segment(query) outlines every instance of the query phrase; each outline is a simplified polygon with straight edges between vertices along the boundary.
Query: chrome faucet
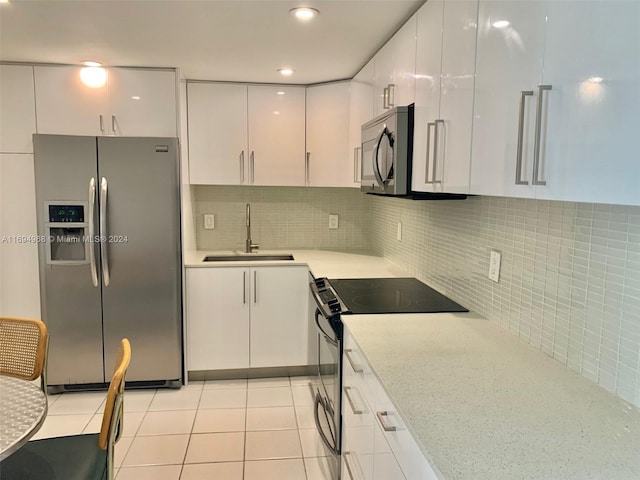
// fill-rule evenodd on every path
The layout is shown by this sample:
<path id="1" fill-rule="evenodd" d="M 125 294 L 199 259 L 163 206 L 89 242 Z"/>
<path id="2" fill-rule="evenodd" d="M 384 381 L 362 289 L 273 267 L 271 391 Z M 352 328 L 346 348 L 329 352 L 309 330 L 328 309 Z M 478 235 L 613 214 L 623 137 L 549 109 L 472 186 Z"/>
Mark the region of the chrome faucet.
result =
<path id="1" fill-rule="evenodd" d="M 250 209 L 250 205 L 248 202 L 246 205 L 246 224 L 247 234 L 245 252 L 248 253 L 252 253 L 259 248 L 259 244 L 254 244 L 251 239 L 251 222 Z"/>

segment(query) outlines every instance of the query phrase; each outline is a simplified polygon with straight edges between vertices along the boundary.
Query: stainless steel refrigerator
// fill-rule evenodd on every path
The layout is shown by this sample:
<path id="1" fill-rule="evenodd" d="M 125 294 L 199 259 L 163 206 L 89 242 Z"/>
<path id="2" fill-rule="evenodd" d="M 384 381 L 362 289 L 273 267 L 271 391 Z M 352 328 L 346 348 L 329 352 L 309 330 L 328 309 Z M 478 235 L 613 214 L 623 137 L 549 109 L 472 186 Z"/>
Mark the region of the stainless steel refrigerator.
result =
<path id="1" fill-rule="evenodd" d="M 50 334 L 47 379 L 50 391 L 65 389 L 94 388 L 109 381 L 115 364 L 118 344 L 124 336 L 131 341 L 132 359 L 127 376 L 127 384 L 179 386 L 182 378 L 182 331 L 179 180 L 178 141 L 174 138 L 90 137 L 35 134 L 34 146 L 42 315 Z"/>

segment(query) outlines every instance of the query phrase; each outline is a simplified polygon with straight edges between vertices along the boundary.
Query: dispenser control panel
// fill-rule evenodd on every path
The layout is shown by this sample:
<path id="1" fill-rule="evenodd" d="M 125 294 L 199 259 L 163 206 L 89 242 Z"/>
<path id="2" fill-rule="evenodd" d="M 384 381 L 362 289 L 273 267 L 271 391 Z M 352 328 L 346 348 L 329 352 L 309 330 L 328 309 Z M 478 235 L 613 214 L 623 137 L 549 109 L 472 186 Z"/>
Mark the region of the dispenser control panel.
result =
<path id="1" fill-rule="evenodd" d="M 49 223 L 84 223 L 84 206 L 80 205 L 64 204 L 65 205 L 55 204 L 49 204 L 48 207 Z"/>

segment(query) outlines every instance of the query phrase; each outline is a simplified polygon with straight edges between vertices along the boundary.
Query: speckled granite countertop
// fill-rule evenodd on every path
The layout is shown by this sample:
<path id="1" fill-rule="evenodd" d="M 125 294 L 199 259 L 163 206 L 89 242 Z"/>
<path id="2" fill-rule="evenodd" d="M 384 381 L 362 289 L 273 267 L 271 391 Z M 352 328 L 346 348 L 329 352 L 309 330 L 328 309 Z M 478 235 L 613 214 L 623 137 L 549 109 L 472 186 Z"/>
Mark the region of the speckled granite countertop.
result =
<path id="1" fill-rule="evenodd" d="M 364 278 L 409 276 L 406 272 L 384 258 L 368 255 L 320 250 L 293 250 L 279 251 L 266 250 L 257 252 L 257 254 L 291 254 L 295 257 L 293 261 L 269 261 L 251 262 L 251 254 L 242 254 L 247 256 L 247 262 L 238 261 L 228 262 L 203 262 L 204 257 L 208 255 L 233 255 L 235 251 L 203 251 L 185 252 L 185 267 L 218 267 L 241 266 L 307 265 L 315 277 L 344 278 Z"/>
<path id="2" fill-rule="evenodd" d="M 343 316 L 345 322 L 392 400 L 428 458 L 447 480 L 636 480 L 640 479 L 640 410 L 609 393 L 503 330 L 498 326 L 474 314 L 378 315 Z"/>

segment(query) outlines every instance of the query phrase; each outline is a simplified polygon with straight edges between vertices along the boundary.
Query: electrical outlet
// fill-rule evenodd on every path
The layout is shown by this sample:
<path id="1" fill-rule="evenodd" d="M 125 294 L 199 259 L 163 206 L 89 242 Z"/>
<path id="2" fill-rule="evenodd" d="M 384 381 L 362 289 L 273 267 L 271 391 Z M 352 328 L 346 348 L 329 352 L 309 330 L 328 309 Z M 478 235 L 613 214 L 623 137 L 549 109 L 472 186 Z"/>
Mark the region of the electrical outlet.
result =
<path id="1" fill-rule="evenodd" d="M 215 227 L 215 219 L 214 214 L 204 214 L 204 228 L 207 229 L 214 229 Z"/>
<path id="2" fill-rule="evenodd" d="M 400 222 L 398 222 L 397 227 L 397 240 L 400 241 L 402 240 L 402 223 Z"/>
<path id="3" fill-rule="evenodd" d="M 336 214 L 330 214 L 329 217 L 329 229 L 338 229 L 338 215 Z"/>
<path id="4" fill-rule="evenodd" d="M 499 280 L 501 261 L 501 255 L 498 251 L 492 250 L 490 255 L 490 259 L 489 272 L 488 277 L 493 281 L 497 283 Z"/>

